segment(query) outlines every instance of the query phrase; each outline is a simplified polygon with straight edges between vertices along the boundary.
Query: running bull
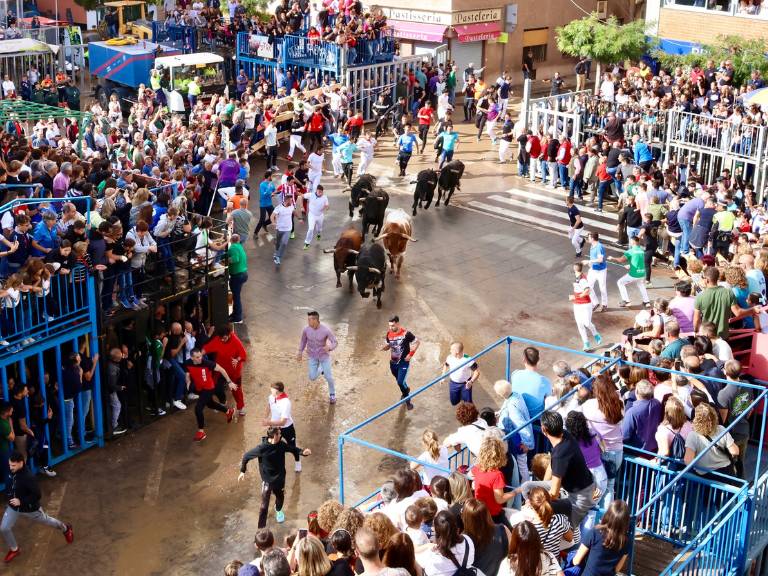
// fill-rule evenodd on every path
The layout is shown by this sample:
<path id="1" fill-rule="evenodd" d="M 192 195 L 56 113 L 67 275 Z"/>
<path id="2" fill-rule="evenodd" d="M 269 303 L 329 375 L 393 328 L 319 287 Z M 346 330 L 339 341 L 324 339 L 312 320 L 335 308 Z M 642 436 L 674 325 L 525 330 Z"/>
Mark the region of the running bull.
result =
<path id="1" fill-rule="evenodd" d="M 382 240 L 385 248 L 389 256 L 391 266 L 390 273 L 394 273 L 396 279 L 400 280 L 400 272 L 407 246 L 409 241 L 418 241 L 412 237 L 412 218 L 402 209 L 388 211 L 385 217 L 381 235 L 375 240 Z"/>
<path id="2" fill-rule="evenodd" d="M 349 281 L 349 292 L 353 291 L 353 281 L 354 271 L 349 268 L 356 264 L 358 255 L 362 244 L 362 234 L 355 228 L 343 230 L 333 250 L 324 250 L 325 253 L 333 253 L 334 257 L 334 267 L 337 279 L 336 288 L 342 287 L 341 276 L 345 271 L 348 275 Z"/>
<path id="3" fill-rule="evenodd" d="M 387 256 L 384 247 L 380 244 L 374 242 L 362 246 L 359 252 L 356 265 L 347 267 L 347 271 L 354 271 L 358 290 L 362 298 L 368 298 L 372 291 L 375 299 L 377 308 L 381 308 L 381 296 L 385 288 L 386 260 Z"/>
<path id="4" fill-rule="evenodd" d="M 427 210 L 431 204 L 434 197 L 435 189 L 438 183 L 438 172 L 432 169 L 427 169 L 419 172 L 417 176 L 412 212 L 415 217 L 417 213 L 417 207 Z"/>
<path id="5" fill-rule="evenodd" d="M 460 181 L 465 168 L 464 163 L 459 160 L 453 160 L 449 162 L 440 170 L 438 182 L 438 198 L 435 207 L 439 206 L 444 190 L 446 194 L 444 205 L 447 206 L 451 197 L 456 189 L 460 189 Z"/>
<path id="6" fill-rule="evenodd" d="M 352 217 L 354 208 L 360 205 L 360 212 L 362 228 L 363 242 L 370 226 L 373 227 L 374 236 L 380 234 L 383 223 L 384 217 L 389 200 L 389 194 L 382 189 L 375 187 L 375 177 L 368 175 L 362 175 L 352 188 L 349 206 L 349 211 L 350 217 Z"/>

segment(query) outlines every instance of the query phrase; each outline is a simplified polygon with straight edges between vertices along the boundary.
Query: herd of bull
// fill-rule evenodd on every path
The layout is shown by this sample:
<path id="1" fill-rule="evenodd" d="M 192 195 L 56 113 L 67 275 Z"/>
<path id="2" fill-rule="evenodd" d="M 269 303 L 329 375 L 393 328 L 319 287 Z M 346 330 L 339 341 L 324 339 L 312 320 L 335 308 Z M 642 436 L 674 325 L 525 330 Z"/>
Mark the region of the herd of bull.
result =
<path id="1" fill-rule="evenodd" d="M 377 307 L 381 309 L 381 297 L 385 287 L 387 259 L 390 263 L 390 271 L 399 279 L 405 252 L 409 241 L 418 241 L 412 237 L 413 227 L 411 216 L 401 209 L 388 210 L 389 196 L 387 192 L 376 185 L 376 177 L 368 174 L 361 176 L 350 189 L 349 216 L 353 217 L 355 208 L 359 208 L 361 220 L 361 231 L 353 227 L 343 231 L 334 248 L 325 252 L 334 254 L 334 267 L 337 279 L 336 287 L 342 287 L 341 276 L 345 271 L 349 279 L 349 292 L 353 291 L 353 277 L 362 298 L 368 298 L 373 293 Z M 412 212 L 416 216 L 417 207 L 428 209 L 434 197 L 434 191 L 438 189 L 437 208 L 445 192 L 445 207 L 455 190 L 460 187 L 460 181 L 464 171 L 464 163 L 454 159 L 438 171 L 429 169 L 418 172 Z M 365 238 L 371 228 L 375 239 L 365 245 Z"/>

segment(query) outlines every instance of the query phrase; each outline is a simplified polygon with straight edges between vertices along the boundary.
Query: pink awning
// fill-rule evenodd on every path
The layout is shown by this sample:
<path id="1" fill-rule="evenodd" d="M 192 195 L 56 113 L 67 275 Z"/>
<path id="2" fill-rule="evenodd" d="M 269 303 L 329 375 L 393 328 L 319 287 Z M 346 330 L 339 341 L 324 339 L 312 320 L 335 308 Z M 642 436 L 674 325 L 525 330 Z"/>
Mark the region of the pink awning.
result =
<path id="1" fill-rule="evenodd" d="M 464 25 L 457 25 L 453 27 L 458 36 L 459 42 L 470 42 L 486 40 L 498 38 L 502 32 L 501 25 L 499 21 L 490 22 Z"/>
<path id="2" fill-rule="evenodd" d="M 403 21 L 393 20 L 388 19 L 386 24 L 394 30 L 394 35 L 400 38 L 433 42 L 442 42 L 446 27 L 443 25 L 419 23 Z"/>

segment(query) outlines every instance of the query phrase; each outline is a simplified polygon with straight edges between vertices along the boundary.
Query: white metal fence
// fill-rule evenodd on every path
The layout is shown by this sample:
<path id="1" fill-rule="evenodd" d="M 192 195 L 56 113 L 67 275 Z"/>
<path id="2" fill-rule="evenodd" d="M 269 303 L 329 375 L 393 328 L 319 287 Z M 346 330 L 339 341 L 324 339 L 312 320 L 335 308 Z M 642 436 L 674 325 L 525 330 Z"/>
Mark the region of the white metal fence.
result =
<path id="1" fill-rule="evenodd" d="M 422 62 L 422 56 L 411 56 L 394 61 L 349 68 L 345 70 L 345 83 L 352 95 L 350 103 L 350 107 L 355 110 L 362 110 L 365 121 L 374 119 L 372 107 L 381 92 L 386 91 L 391 96 L 394 103 L 394 94 L 397 83 L 403 76 L 407 75 L 408 70 Z"/>

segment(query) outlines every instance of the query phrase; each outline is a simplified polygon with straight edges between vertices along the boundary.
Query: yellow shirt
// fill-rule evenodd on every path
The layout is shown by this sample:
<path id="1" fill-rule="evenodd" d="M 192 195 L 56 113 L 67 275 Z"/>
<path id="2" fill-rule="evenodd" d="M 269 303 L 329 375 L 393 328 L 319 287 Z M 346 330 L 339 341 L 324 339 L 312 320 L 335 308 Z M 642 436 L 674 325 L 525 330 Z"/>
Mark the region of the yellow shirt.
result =
<path id="1" fill-rule="evenodd" d="M 483 93 L 486 89 L 486 84 L 482 81 L 478 81 L 475 85 L 475 100 L 479 100 Z"/>

